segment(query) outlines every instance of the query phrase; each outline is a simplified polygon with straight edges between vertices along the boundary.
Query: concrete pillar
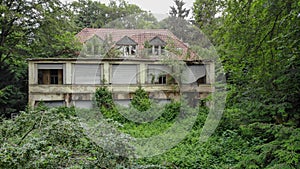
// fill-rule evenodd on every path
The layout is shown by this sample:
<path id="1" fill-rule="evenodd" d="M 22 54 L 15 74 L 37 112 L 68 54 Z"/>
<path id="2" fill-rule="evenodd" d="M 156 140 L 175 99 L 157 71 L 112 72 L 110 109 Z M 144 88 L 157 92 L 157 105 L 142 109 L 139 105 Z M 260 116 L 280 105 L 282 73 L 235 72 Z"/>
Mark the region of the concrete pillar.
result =
<path id="1" fill-rule="evenodd" d="M 66 62 L 65 69 L 64 73 L 65 71 L 65 79 L 64 77 L 65 81 L 65 84 L 72 84 L 72 66 L 71 62 Z"/>
<path id="2" fill-rule="evenodd" d="M 37 75 L 37 71 L 35 67 L 36 67 L 34 63 L 30 61 L 29 60 L 28 67 L 28 79 L 29 77 L 28 81 L 29 85 L 34 84 L 38 83 L 37 82 L 37 77 L 38 79 Z"/>
<path id="3" fill-rule="evenodd" d="M 152 55 L 155 55 L 155 46 L 152 46 Z"/>
<path id="4" fill-rule="evenodd" d="M 105 62 L 103 66 L 103 83 L 105 84 L 109 84 L 110 82 L 110 72 L 109 74 L 110 70 L 110 67 L 108 62 Z"/>
<path id="5" fill-rule="evenodd" d="M 206 82 L 210 84 L 216 83 L 215 82 L 215 67 L 214 62 L 209 62 L 206 66 L 207 75 L 206 76 Z"/>
<path id="6" fill-rule="evenodd" d="M 158 46 L 158 55 L 161 55 L 162 51 L 161 53 L 161 46 Z"/>
<path id="7" fill-rule="evenodd" d="M 146 64 L 145 63 L 141 63 L 140 66 L 139 70 L 140 84 L 145 84 L 146 82 L 146 71 L 147 73 Z"/>

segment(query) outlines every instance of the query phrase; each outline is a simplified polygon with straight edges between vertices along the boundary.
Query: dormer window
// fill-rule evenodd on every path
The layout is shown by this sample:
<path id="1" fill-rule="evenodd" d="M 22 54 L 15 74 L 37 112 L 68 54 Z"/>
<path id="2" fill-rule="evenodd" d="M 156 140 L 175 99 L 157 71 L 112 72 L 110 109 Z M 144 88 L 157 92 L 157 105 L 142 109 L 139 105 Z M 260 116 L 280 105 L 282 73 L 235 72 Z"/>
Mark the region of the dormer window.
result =
<path id="1" fill-rule="evenodd" d="M 95 35 L 89 39 L 85 42 L 83 46 L 83 50 L 82 53 L 89 55 L 102 55 L 102 47 L 103 41 L 99 36 Z"/>
<path id="2" fill-rule="evenodd" d="M 136 55 L 137 51 L 137 44 L 134 40 L 127 36 L 124 36 L 123 38 L 116 43 L 116 45 L 120 47 L 120 49 L 123 54 L 123 56 L 125 56 Z"/>
<path id="3" fill-rule="evenodd" d="M 155 37 L 151 40 L 149 41 L 149 45 L 153 46 L 152 47 L 152 55 L 162 55 L 164 51 L 165 45 L 166 47 L 166 42 L 165 42 L 160 38 L 157 36 Z"/>
<path id="4" fill-rule="evenodd" d="M 132 55 L 136 55 L 136 46 L 123 46 L 122 45 L 121 50 L 124 56 Z"/>

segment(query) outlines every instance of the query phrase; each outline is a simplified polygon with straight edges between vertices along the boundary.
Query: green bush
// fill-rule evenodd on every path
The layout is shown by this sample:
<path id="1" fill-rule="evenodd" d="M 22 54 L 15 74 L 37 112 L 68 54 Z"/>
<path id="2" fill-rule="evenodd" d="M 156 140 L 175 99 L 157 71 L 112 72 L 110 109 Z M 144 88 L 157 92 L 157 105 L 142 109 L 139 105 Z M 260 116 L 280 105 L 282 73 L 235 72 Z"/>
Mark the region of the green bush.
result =
<path id="1" fill-rule="evenodd" d="M 95 94 L 94 93 L 94 97 L 96 104 L 96 106 L 100 108 L 104 107 L 105 108 L 113 108 L 114 106 L 114 104 L 112 94 L 107 88 L 108 87 L 99 87 L 101 88 L 97 88 Z"/>
<path id="2" fill-rule="evenodd" d="M 181 103 L 176 101 L 172 101 L 172 102 L 167 104 L 164 106 L 164 110 L 161 116 L 161 120 L 162 119 L 166 121 L 170 121 L 174 120 L 176 116 L 180 113 L 181 105 Z"/>
<path id="3" fill-rule="evenodd" d="M 68 108 L 62 107 L 43 111 L 32 110 L 27 112 L 21 112 L 19 116 L 14 119 L 7 120 L 3 120 L 0 126 L 0 146 L 0 168 L 110 168 L 119 166 L 130 167 L 129 159 L 114 154 L 108 151 L 104 150 L 100 144 L 96 144 L 95 140 L 88 136 L 87 133 L 79 119 L 75 115 L 75 108 Z M 115 133 L 111 133 L 99 132 L 97 127 L 98 134 L 102 134 L 102 139 L 96 140 L 107 144 L 108 145 L 118 145 L 127 148 L 127 143 L 124 134 L 119 135 Z M 99 119 L 98 123 L 106 124 L 104 120 Z M 93 122 L 94 126 L 99 126 L 98 124 Z M 119 148 L 123 151 L 124 149 Z"/>
<path id="4" fill-rule="evenodd" d="M 150 100 L 147 92 L 139 86 L 139 87 L 135 92 L 135 93 L 131 102 L 131 105 L 138 110 L 142 112 L 143 111 L 144 111 L 148 110 L 151 106 L 151 102 Z"/>
<path id="5" fill-rule="evenodd" d="M 119 112 L 117 107 L 114 107 L 109 109 L 102 107 L 100 110 L 102 114 L 105 118 L 111 119 L 120 123 L 125 123 L 129 121 L 121 114 Z M 121 107 L 123 108 L 119 108 L 119 110 L 123 110 L 127 108 Z"/>

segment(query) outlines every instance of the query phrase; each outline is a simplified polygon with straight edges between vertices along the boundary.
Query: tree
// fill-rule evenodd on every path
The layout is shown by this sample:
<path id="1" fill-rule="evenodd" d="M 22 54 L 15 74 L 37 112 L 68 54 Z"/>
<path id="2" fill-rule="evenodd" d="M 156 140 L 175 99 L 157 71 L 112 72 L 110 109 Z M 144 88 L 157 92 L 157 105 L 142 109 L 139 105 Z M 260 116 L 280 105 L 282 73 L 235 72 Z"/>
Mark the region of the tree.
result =
<path id="1" fill-rule="evenodd" d="M 114 107 L 114 103 L 112 93 L 109 91 L 107 87 L 99 87 L 101 88 L 97 88 L 94 96 L 96 102 L 96 106 L 101 109 L 101 108 L 110 109 Z"/>
<path id="2" fill-rule="evenodd" d="M 219 27 L 223 25 L 223 19 L 225 14 L 222 14 L 226 8 L 226 4 L 224 0 L 196 0 L 193 5 L 194 26 L 195 25 L 201 29 L 214 45 L 218 45 L 216 41 L 214 36 L 215 32 L 219 29 Z"/>
<path id="3" fill-rule="evenodd" d="M 117 1 L 112 1 L 107 5 L 97 1 L 87 0 L 78 0 L 80 1 L 75 1 L 71 4 L 71 8 L 74 12 L 75 13 L 74 20 L 75 24 L 78 26 L 78 30 L 80 30 L 86 27 L 91 28 L 101 28 L 111 22 L 117 19 L 123 18 L 129 15 L 133 14 L 137 14 L 143 11 L 138 7 L 139 6 L 133 4 L 129 4 L 125 1 L 121 0 Z"/>
<path id="4" fill-rule="evenodd" d="M 184 42 L 189 44 L 190 45 L 195 45 L 200 46 L 204 48 L 208 48 L 211 45 L 209 41 L 199 28 L 192 24 L 188 21 L 182 18 L 174 17 L 169 17 L 159 22 L 159 28 L 166 29 L 170 30 L 174 35 Z"/>
<path id="5" fill-rule="evenodd" d="M 213 24 L 217 17 L 216 15 L 219 14 L 221 14 L 222 10 L 224 10 L 224 4 L 223 0 L 197 0 L 194 2 L 193 11 L 195 19 L 195 23 L 201 28 L 205 27 L 205 26 Z"/>
<path id="6" fill-rule="evenodd" d="M 300 51 L 300 43 L 299 39 L 300 33 L 300 26 L 299 14 L 300 6 L 298 2 L 290 0 L 274 0 L 266 1 L 262 0 L 252 1 L 237 1 L 231 0 L 227 3 L 228 7 L 224 12 L 224 25 L 217 31 L 215 36 L 218 46 L 223 65 L 227 73 L 227 81 L 230 91 L 228 97 L 227 107 L 223 124 L 232 130 L 238 131 L 242 137 L 250 142 L 249 148 L 244 149 L 246 153 L 239 161 L 236 168 L 243 168 L 247 167 L 256 168 L 299 168 L 299 155 L 297 145 L 299 143 L 300 111 L 300 93 L 299 89 L 300 77 L 300 59 L 299 55 Z"/>
<path id="7" fill-rule="evenodd" d="M 239 3 L 235 1 L 229 1 L 228 8 L 225 12 L 227 13 L 224 24 L 219 34 L 219 42 L 221 44 L 221 55 L 225 68 L 228 73 L 228 81 L 235 86 L 236 93 L 234 99 L 237 99 L 233 103 L 241 105 L 253 113 L 243 117 L 249 119 L 282 124 L 295 124 L 299 126 L 299 103 L 300 97 L 298 85 L 300 81 L 299 64 L 300 64 L 299 55 L 300 44 L 298 39 L 300 31 L 299 24 L 299 4 L 293 1 L 261 1 Z"/>
<path id="8" fill-rule="evenodd" d="M 3 0 L 0 5 L 1 16 L 0 21 L 0 65 L 1 75 L 5 76 L 5 80 L 1 79 L 0 86 L 1 96 L 0 94 L 1 114 L 7 116 L 8 118 L 10 113 L 17 112 L 26 105 L 27 96 L 26 72 L 27 68 L 25 59 L 31 57 L 67 57 L 74 56 L 75 51 L 78 51 L 73 31 L 73 26 L 70 21 L 70 14 L 66 7 L 62 5 L 59 0 L 47 1 L 48 0 L 33 1 L 19 0 L 21 1 L 9 0 Z"/>
<path id="9" fill-rule="evenodd" d="M 86 27 L 91 28 L 100 28 L 107 23 L 107 16 L 109 13 L 111 9 L 109 7 L 102 3 L 97 1 L 87 0 L 77 0 L 79 1 L 75 1 L 70 4 L 71 9 L 73 10 L 75 14 L 74 19 L 76 26 L 78 26 L 78 30 L 80 30 Z"/>
<path id="10" fill-rule="evenodd" d="M 153 29 L 158 27 L 158 22 L 156 18 L 152 14 L 145 11 L 142 11 L 142 12 L 135 14 L 128 15 L 124 17 L 119 17 L 121 18 L 116 19 L 104 26 L 105 28 L 109 28 L 128 29 Z"/>
<path id="11" fill-rule="evenodd" d="M 176 6 L 171 6 L 170 9 L 171 7 L 171 11 L 169 13 L 172 17 L 176 17 L 184 19 L 184 18 L 188 17 L 190 10 L 191 9 L 187 9 L 183 7 L 185 4 L 186 3 L 181 0 L 174 0 Z"/>

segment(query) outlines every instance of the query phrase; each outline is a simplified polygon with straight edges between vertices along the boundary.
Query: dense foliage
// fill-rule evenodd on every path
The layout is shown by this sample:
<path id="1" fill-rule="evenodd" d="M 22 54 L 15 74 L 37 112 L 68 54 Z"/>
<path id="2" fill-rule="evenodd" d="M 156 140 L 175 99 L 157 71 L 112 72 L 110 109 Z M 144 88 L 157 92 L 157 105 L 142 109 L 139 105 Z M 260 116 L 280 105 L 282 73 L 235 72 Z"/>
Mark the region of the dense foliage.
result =
<path id="1" fill-rule="evenodd" d="M 74 12 L 74 18 L 73 18 L 75 23 L 78 27 L 78 31 L 79 31 L 84 28 L 88 27 L 89 28 L 100 28 L 117 19 L 126 17 L 127 16 L 141 13 L 143 11 L 136 5 L 127 3 L 126 1 L 122 0 L 112 1 L 107 5 L 99 1 L 85 0 L 79 0 L 71 3 L 71 8 Z"/>
<path id="2" fill-rule="evenodd" d="M 258 0 L 254 1 L 234 0 L 196 0 L 194 4 L 194 25 L 182 26 L 188 13 L 182 4 L 176 3 L 172 11 L 173 18 L 168 18 L 158 23 L 152 15 L 124 1 L 112 1 L 107 5 L 92 0 L 80 0 L 64 5 L 59 0 L 47 1 L 3 0 L 0 5 L 1 16 L 0 21 L 0 110 L 1 115 L 0 136 L 0 168 L 258 168 L 300 168 L 300 106 L 300 93 L 299 89 L 300 79 L 300 40 L 300 3 L 292 0 Z M 164 105 L 159 105 L 149 99 L 147 93 L 141 88 L 137 90 L 131 106 L 126 108 L 114 105 L 111 93 L 105 88 L 100 88 L 96 91 L 95 100 L 99 108 L 91 110 L 77 110 L 73 108 L 59 108 L 51 109 L 40 107 L 34 110 L 25 110 L 27 99 L 27 68 L 25 59 L 33 57 L 70 57 L 77 56 L 76 51 L 80 51 L 74 38 L 74 33 L 84 27 L 103 28 L 108 22 L 121 17 L 123 22 L 112 22 L 110 26 L 121 28 L 152 28 L 161 27 L 171 29 L 182 40 L 190 39 L 192 48 L 198 53 L 210 53 L 211 44 L 202 35 L 194 36 L 198 26 L 211 40 L 219 54 L 226 72 L 228 94 L 225 112 L 218 128 L 207 142 L 198 142 L 209 110 L 205 107 L 199 107 L 191 110 L 197 112 L 197 118 L 187 136 L 178 144 L 166 152 L 149 158 L 131 159 L 134 148 L 130 143 L 131 138 L 148 138 L 161 134 L 175 124 L 184 102 L 174 102 Z M 11 118 L 11 113 L 20 113 L 16 118 Z M 123 19 L 129 14 L 140 14 Z M 198 43 L 199 39 L 204 42 Z"/>
<path id="3" fill-rule="evenodd" d="M 214 28 L 214 32 L 206 31 L 212 39 L 213 43 L 216 45 L 226 72 L 229 91 L 226 110 L 222 121 L 218 131 L 218 136 L 222 137 L 229 131 L 237 136 L 232 141 L 233 148 L 241 151 L 228 155 L 221 155 L 218 159 L 233 157 L 235 158 L 227 163 L 236 168 L 300 168 L 299 155 L 299 119 L 300 115 L 299 102 L 300 97 L 299 86 L 300 78 L 299 65 L 300 61 L 299 52 L 300 47 L 299 38 L 300 29 L 299 25 L 299 14 L 300 4 L 295 1 L 277 0 L 266 1 L 262 0 L 254 1 L 241 1 L 229 0 L 224 3 L 222 8 L 224 9 L 222 18 L 216 19 L 213 15 L 216 24 L 204 19 L 203 11 L 195 11 L 195 15 L 199 26 L 204 28 L 207 27 Z M 201 9 L 205 4 L 211 7 L 216 11 L 220 8 L 218 3 L 212 5 L 210 1 L 196 1 L 194 5 L 195 9 Z"/>
<path id="4" fill-rule="evenodd" d="M 0 4 L 0 10 L 1 14 L 0 21 L 0 75 L 1 79 L 0 84 L 0 117 L 10 118 L 12 113 L 17 113 L 25 109 L 27 102 L 27 64 L 26 59 L 30 58 L 45 57 L 77 57 L 81 47 L 74 35 L 83 28 L 88 27 L 99 28 L 107 24 L 112 21 L 125 16 L 142 12 L 138 6 L 122 1 L 112 1 L 107 5 L 89 0 L 80 0 L 65 4 L 58 0 L 49 1 L 47 0 L 34 1 L 20 0 L 3 0 Z M 149 16 L 153 21 L 153 16 L 144 11 L 143 16 Z M 107 56 L 115 55 L 115 51 L 108 51 Z"/>
<path id="5" fill-rule="evenodd" d="M 0 148 L 0 168 L 108 168 L 121 166 L 125 167 L 129 165 L 129 160 L 123 157 L 116 156 L 108 151 L 104 151 L 102 147 L 90 137 L 88 135 L 87 129 L 84 128 L 84 122 L 80 116 L 80 110 L 75 111 L 75 108 L 60 108 L 49 110 L 50 109 L 40 107 L 34 111 L 30 110 L 22 112 L 19 116 L 14 119 L 6 120 L 2 121 L 0 128 L 1 133 L 0 140 L 1 147 Z M 102 133 L 104 136 L 98 138 L 107 138 L 102 141 L 110 143 L 118 143 L 117 135 L 112 136 L 111 133 Z M 104 120 L 99 118 L 97 122 L 100 123 Z M 102 129 L 101 126 L 97 125 L 98 129 Z M 111 141 L 107 139 L 111 137 Z"/>
<path id="6" fill-rule="evenodd" d="M 94 97 L 96 104 L 97 107 L 100 108 L 104 107 L 105 108 L 109 108 L 107 109 L 114 107 L 113 97 L 111 92 L 109 91 L 107 87 L 99 87 L 101 88 L 97 88 L 95 92 Z"/>
<path id="7" fill-rule="evenodd" d="M 149 109 L 151 105 L 151 104 L 148 94 L 145 90 L 140 87 L 135 91 L 132 101 L 131 99 L 131 105 L 135 108 L 140 111 L 145 111 Z"/>
<path id="8" fill-rule="evenodd" d="M 0 68 L 1 72 L 0 89 L 0 116 L 10 117 L 11 113 L 17 113 L 21 110 L 24 110 L 27 103 L 27 66 L 26 59 L 33 57 L 74 57 L 76 52 L 79 50 L 78 44 L 75 40 L 74 26 L 70 20 L 71 12 L 58 0 L 49 1 L 45 0 L 37 1 L 29 1 L 21 0 L 17 1 L 13 0 L 3 0 L 0 4 L 1 17 L 0 18 Z"/>
<path id="9" fill-rule="evenodd" d="M 171 7 L 171 11 L 169 13 L 172 17 L 176 17 L 184 19 L 185 18 L 189 16 L 190 10 L 191 9 L 187 9 L 183 7 L 185 4 L 186 3 L 181 0 L 174 0 L 175 6 L 171 6 L 170 9 Z"/>

